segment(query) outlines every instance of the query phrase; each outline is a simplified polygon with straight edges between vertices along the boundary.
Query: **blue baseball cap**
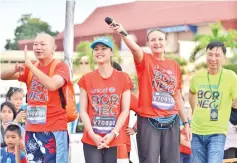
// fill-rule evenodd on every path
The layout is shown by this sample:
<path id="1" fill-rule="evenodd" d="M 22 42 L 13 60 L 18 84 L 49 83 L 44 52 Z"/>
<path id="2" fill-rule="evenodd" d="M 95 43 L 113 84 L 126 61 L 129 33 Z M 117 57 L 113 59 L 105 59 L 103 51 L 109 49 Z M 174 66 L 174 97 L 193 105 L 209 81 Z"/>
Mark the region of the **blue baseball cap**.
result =
<path id="1" fill-rule="evenodd" d="M 109 38 L 102 36 L 104 37 L 101 37 L 97 39 L 92 43 L 90 47 L 93 49 L 94 49 L 94 47 L 98 44 L 103 44 L 107 46 L 112 49 L 113 49 L 113 43 Z"/>

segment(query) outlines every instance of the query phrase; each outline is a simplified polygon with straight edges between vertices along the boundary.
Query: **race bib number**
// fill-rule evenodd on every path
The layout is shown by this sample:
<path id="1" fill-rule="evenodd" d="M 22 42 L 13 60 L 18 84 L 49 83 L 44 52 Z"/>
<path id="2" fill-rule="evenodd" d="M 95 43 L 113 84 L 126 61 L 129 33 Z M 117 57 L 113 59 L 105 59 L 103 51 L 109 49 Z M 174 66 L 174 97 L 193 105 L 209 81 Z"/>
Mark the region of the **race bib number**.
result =
<path id="1" fill-rule="evenodd" d="M 152 99 L 152 107 L 156 109 L 165 110 L 173 110 L 175 103 L 174 99 L 169 93 L 163 92 L 153 92 Z"/>
<path id="2" fill-rule="evenodd" d="M 92 125 L 93 131 L 98 134 L 105 134 L 110 133 L 113 128 L 115 127 L 117 120 L 118 119 L 114 116 L 110 117 L 105 116 L 107 117 L 101 116 L 96 116 L 93 118 Z"/>
<path id="3" fill-rule="evenodd" d="M 32 124 L 46 124 L 47 107 L 46 105 L 34 106 L 29 105 L 27 108 L 27 123 Z"/>

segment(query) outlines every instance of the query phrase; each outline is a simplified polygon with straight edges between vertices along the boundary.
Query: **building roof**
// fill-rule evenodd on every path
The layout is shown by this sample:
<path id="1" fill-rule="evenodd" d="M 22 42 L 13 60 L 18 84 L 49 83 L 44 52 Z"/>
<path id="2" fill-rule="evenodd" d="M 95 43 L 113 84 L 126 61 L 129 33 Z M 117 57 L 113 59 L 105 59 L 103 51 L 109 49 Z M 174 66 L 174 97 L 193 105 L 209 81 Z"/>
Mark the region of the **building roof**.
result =
<path id="1" fill-rule="evenodd" d="M 131 31 L 150 28 L 170 26 L 185 24 L 197 24 L 205 22 L 213 22 L 219 20 L 224 20 L 237 19 L 237 2 L 226 2 L 222 1 L 216 2 L 212 1 L 190 2 L 185 1 L 181 2 L 169 2 L 160 2 L 158 1 L 154 2 L 136 1 L 136 2 L 114 5 L 102 7 L 97 8 L 82 24 L 78 24 L 74 26 L 75 36 L 73 37 L 79 37 L 95 35 L 108 34 L 113 32 L 104 21 L 105 17 L 110 16 L 118 22 L 122 24 L 127 31 Z M 64 35 L 62 31 L 55 39 L 62 39 Z"/>

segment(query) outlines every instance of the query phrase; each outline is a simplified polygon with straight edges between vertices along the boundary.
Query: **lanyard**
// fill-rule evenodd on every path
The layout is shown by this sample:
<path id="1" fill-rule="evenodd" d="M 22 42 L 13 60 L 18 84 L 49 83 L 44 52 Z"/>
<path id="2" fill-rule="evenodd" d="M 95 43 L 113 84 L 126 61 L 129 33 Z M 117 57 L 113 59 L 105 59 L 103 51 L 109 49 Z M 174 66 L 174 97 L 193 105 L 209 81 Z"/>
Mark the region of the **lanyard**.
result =
<path id="1" fill-rule="evenodd" d="M 211 92 L 212 95 L 213 93 L 210 82 L 209 73 L 208 73 L 207 77 L 208 75 L 208 82 L 209 88 Z M 219 90 L 220 81 L 222 76 L 223 69 L 222 69 L 219 77 L 217 90 Z M 215 99 L 214 100 L 215 102 Z"/>

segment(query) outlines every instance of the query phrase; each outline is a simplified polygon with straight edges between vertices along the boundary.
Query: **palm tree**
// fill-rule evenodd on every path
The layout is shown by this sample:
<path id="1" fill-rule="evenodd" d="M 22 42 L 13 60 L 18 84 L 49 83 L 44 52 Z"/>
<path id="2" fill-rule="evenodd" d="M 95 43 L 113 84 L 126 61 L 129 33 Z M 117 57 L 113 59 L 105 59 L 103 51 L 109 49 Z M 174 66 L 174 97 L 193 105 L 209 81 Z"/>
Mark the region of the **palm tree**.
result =
<path id="1" fill-rule="evenodd" d="M 218 23 L 212 24 L 211 27 L 211 35 L 199 34 L 196 35 L 194 39 L 194 41 L 198 42 L 198 43 L 194 49 L 190 57 L 190 61 L 192 62 L 194 61 L 205 54 L 205 49 L 209 42 L 214 41 L 220 41 L 224 43 L 226 47 L 229 47 L 233 52 L 233 49 L 237 48 L 237 31 L 231 29 L 224 33 L 223 30 L 222 24 L 219 21 Z M 197 54 L 200 53 L 200 54 L 198 57 Z"/>
<path id="2" fill-rule="evenodd" d="M 74 62 L 76 66 L 80 66 L 80 62 L 82 57 L 85 56 L 87 57 L 89 65 L 90 65 L 90 69 L 93 70 L 95 69 L 95 63 L 93 58 L 93 54 L 91 49 L 90 46 L 93 43 L 90 41 L 83 41 L 85 42 L 80 42 L 80 44 L 78 44 L 76 48 L 77 54 L 77 56 Z M 114 59 L 119 63 L 121 63 L 121 57 L 120 57 L 118 48 L 114 42 L 114 41 L 111 36 L 106 36 L 109 37 L 111 39 L 114 45 L 114 50 L 113 50 L 114 55 Z M 95 39 L 98 37 L 93 38 Z"/>

